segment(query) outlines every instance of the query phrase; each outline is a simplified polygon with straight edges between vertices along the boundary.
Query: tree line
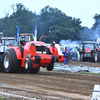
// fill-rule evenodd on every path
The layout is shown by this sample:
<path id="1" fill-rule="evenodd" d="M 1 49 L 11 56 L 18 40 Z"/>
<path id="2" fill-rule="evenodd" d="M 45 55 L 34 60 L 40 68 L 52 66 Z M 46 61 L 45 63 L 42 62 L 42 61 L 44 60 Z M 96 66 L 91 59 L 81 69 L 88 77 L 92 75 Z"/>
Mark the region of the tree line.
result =
<path id="1" fill-rule="evenodd" d="M 16 35 L 17 29 L 16 30 L 16 25 L 17 25 L 21 26 L 21 30 L 20 33 L 33 33 L 34 35 L 34 28 L 36 24 L 37 26 L 37 39 L 38 41 L 41 36 L 49 36 L 49 38 L 42 38 L 42 41 L 49 43 L 52 40 L 54 40 L 58 42 L 63 39 L 65 40 L 69 39 L 76 40 L 89 40 L 89 38 L 92 34 L 93 36 L 93 29 L 95 29 L 98 23 L 97 24 L 97 19 L 99 19 L 100 17 L 100 15 L 97 15 L 97 14 L 94 16 L 95 22 L 92 29 L 90 29 L 87 27 L 82 27 L 81 24 L 81 20 L 78 18 L 73 18 L 69 16 L 68 16 L 63 12 L 60 10 L 56 8 L 53 8 L 49 6 L 47 6 L 42 9 L 41 8 L 40 14 L 36 14 L 36 12 L 29 11 L 22 3 L 19 3 L 11 5 L 11 7 L 13 11 L 12 15 L 9 16 L 9 13 L 6 14 L 5 17 L 0 19 L 0 32 L 3 32 L 4 34 L 4 36 L 12 36 Z"/>

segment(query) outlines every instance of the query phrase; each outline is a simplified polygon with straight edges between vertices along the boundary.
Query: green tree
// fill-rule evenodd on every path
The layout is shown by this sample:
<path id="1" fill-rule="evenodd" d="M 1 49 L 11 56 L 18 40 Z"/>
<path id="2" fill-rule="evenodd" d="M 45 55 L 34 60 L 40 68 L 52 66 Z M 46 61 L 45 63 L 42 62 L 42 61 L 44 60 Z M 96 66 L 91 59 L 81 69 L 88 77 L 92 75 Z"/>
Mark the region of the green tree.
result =
<path id="1" fill-rule="evenodd" d="M 91 35 L 91 37 L 95 40 L 99 37 L 100 39 L 100 14 L 95 14 L 95 16 L 93 17 L 95 21 L 94 25 L 93 23 L 92 31 L 93 31 Z"/>
<path id="2" fill-rule="evenodd" d="M 94 18 L 95 22 L 96 23 L 94 23 L 92 28 L 95 29 L 99 23 L 100 18 L 100 14 L 95 14 L 93 18 Z"/>
<path id="3" fill-rule="evenodd" d="M 21 33 L 34 33 L 34 28 L 36 23 L 37 25 L 37 15 L 34 13 L 33 13 L 26 8 L 25 7 L 23 4 L 19 3 L 15 4 L 14 6 L 14 4 L 11 6 L 13 10 L 13 12 L 11 16 L 7 16 L 9 15 L 7 13 L 3 20 L 4 24 L 3 28 L 4 27 L 5 27 L 4 30 L 5 28 L 5 32 L 4 36 L 12 36 L 16 35 L 16 24 L 20 26 L 21 26 Z"/>
<path id="4" fill-rule="evenodd" d="M 2 17 L 0 20 L 0 32 L 3 32 L 5 26 L 4 23 L 4 19 Z"/>
<path id="5" fill-rule="evenodd" d="M 34 13 L 30 11 L 21 3 L 19 3 L 11 5 L 11 7 L 13 10 L 12 16 L 11 14 L 10 17 L 8 12 L 5 17 L 2 19 L 0 19 L 0 31 L 5 30 L 5 32 L 4 36 L 12 36 L 16 35 L 16 24 L 20 26 L 21 26 L 21 33 L 34 33 L 34 28 L 36 24 L 37 26 L 37 31 L 38 41 L 41 36 L 51 36 L 48 38 L 43 38 L 42 41 L 51 43 L 50 42 L 51 40 L 55 40 L 59 42 L 60 40 L 65 39 L 80 40 L 81 38 L 82 32 L 81 27 L 81 23 L 80 19 L 73 18 L 69 16 L 68 16 L 60 10 L 56 8 L 53 8 L 49 6 L 47 6 L 42 9 L 41 10 L 40 14 L 38 16 L 34 11 Z"/>
<path id="6" fill-rule="evenodd" d="M 62 39 L 73 39 L 71 40 L 80 39 L 79 36 L 80 38 L 80 31 L 81 25 L 80 27 L 81 22 L 80 19 L 76 19 L 68 16 L 64 13 L 56 8 L 51 8 L 50 6 L 46 6 L 46 7 L 42 9 L 40 14 L 41 18 L 41 22 L 43 23 L 42 26 L 44 30 L 40 30 L 44 33 L 41 34 L 47 36 L 49 35 L 50 37 L 49 39 L 45 38 L 44 41 L 47 41 L 47 39 L 50 43 L 50 40 L 55 40 L 60 41 Z M 51 31 L 50 35 L 49 32 L 49 31 Z"/>
<path id="7" fill-rule="evenodd" d="M 23 4 L 19 3 L 20 4 L 16 4 L 16 8 L 15 9 L 17 10 L 14 10 L 15 12 L 14 11 L 11 17 L 11 20 L 12 18 L 15 25 L 18 24 L 20 27 L 21 25 L 21 31 L 22 33 L 26 33 L 30 32 L 28 33 L 32 32 L 33 34 L 35 25 L 37 22 L 36 17 L 38 16 L 34 13 L 33 13 L 26 8 L 25 8 Z"/>

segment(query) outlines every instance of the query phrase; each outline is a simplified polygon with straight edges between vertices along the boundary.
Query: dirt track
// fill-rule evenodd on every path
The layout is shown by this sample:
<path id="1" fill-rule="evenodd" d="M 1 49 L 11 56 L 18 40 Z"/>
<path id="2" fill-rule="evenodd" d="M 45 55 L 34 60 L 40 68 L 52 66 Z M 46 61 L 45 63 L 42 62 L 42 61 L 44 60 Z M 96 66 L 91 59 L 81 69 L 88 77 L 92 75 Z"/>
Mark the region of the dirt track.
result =
<path id="1" fill-rule="evenodd" d="M 0 94 L 5 93 L 12 94 L 21 96 L 28 97 L 31 99 L 34 100 L 90 100 L 94 85 L 96 84 L 100 84 L 100 76 L 98 75 L 88 75 L 76 73 L 61 72 L 53 71 L 50 72 L 46 71 L 41 71 L 37 74 L 32 74 L 20 73 L 16 74 L 12 73 L 0 73 Z M 96 67 L 100 67 L 100 64 L 98 63 L 80 62 L 69 62 L 69 65 L 74 65 L 79 66 L 78 65 L 82 64 L 86 66 Z M 32 99 L 33 98 L 38 98 L 36 99 Z M 25 99 L 28 100 L 28 98 Z"/>

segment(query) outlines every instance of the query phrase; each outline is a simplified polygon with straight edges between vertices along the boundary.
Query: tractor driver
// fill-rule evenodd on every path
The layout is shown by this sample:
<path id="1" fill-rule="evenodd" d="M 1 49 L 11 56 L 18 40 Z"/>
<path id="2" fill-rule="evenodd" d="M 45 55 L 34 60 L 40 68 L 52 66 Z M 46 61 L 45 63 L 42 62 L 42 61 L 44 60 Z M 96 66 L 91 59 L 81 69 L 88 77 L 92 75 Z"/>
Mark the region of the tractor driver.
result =
<path id="1" fill-rule="evenodd" d="M 22 52 L 22 57 L 23 59 L 23 54 L 24 50 L 23 46 L 25 45 L 25 41 L 23 37 L 20 41 L 21 47 L 20 45 L 21 54 Z"/>
<path id="2" fill-rule="evenodd" d="M 51 45 L 54 49 L 55 46 L 55 41 L 52 40 Z"/>
<path id="3" fill-rule="evenodd" d="M 55 53 L 55 41 L 52 40 L 51 45 L 53 49 L 53 53 Z"/>
<path id="4" fill-rule="evenodd" d="M 25 39 L 23 37 L 20 41 L 21 46 L 24 46 L 25 44 Z"/>

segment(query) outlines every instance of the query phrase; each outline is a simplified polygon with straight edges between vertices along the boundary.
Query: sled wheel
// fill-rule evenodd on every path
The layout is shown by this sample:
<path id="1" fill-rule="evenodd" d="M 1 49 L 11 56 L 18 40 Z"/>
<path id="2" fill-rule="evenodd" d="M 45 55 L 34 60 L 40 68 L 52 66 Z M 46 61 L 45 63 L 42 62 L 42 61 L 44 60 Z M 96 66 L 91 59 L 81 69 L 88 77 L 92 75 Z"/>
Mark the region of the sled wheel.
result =
<path id="1" fill-rule="evenodd" d="M 15 73 L 19 72 L 20 62 L 21 61 L 17 59 L 16 54 L 13 48 L 12 48 L 10 49 L 9 49 L 4 53 L 3 64 L 4 71 L 7 73 L 10 73 L 17 72 Z"/>
<path id="2" fill-rule="evenodd" d="M 25 70 L 26 72 L 30 72 L 32 69 L 32 59 L 31 58 L 27 58 L 25 61 Z"/>
<path id="3" fill-rule="evenodd" d="M 93 57 L 92 61 L 94 62 L 98 62 L 96 61 L 98 60 L 97 53 L 93 53 Z"/>
<path id="4" fill-rule="evenodd" d="M 48 71 L 52 71 L 54 66 L 54 63 L 51 63 L 46 67 Z"/>

